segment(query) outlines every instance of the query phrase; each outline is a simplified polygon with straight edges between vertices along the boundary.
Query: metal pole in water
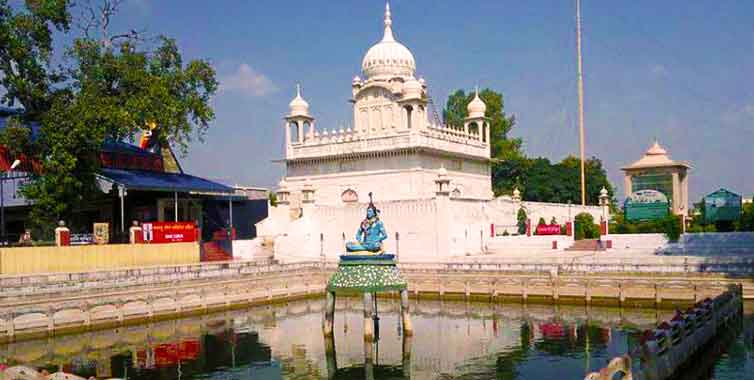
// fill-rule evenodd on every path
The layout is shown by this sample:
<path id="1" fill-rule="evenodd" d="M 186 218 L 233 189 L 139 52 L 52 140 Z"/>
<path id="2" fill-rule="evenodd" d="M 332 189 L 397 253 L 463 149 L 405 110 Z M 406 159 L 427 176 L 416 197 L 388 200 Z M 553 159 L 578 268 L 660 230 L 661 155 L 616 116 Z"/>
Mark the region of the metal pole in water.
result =
<path id="1" fill-rule="evenodd" d="M 377 305 L 377 294 L 375 291 L 373 294 L 373 300 L 374 304 L 373 309 L 373 315 L 374 333 L 374 337 L 375 341 L 379 341 L 379 319 Z"/>

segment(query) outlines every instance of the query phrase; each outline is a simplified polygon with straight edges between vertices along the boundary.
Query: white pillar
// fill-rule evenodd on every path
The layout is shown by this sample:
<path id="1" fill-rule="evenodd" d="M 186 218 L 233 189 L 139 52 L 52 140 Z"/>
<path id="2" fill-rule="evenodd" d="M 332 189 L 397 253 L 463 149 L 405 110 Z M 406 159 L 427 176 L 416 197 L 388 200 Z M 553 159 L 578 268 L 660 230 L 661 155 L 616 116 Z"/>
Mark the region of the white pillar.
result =
<path id="1" fill-rule="evenodd" d="M 626 197 L 627 197 L 632 194 L 632 178 L 630 173 L 626 173 L 624 177 L 624 193 Z"/>
<path id="2" fill-rule="evenodd" d="M 177 222 L 178 220 L 178 197 L 177 192 L 174 192 L 174 221 Z"/>
<path id="3" fill-rule="evenodd" d="M 285 136 L 285 148 L 286 158 L 289 154 L 290 147 L 291 141 L 290 128 L 290 124 L 287 120 L 284 122 Z"/>
<path id="4" fill-rule="evenodd" d="M 232 234 L 233 224 L 233 207 L 232 198 L 229 198 L 229 227 Z"/>
<path id="5" fill-rule="evenodd" d="M 298 142 L 299 144 L 303 143 L 304 139 L 304 132 L 303 121 L 301 120 L 297 120 L 296 122 L 298 133 Z"/>
<path id="6" fill-rule="evenodd" d="M 680 181 L 678 172 L 672 172 L 672 198 L 673 206 L 672 204 L 673 213 L 676 214 L 680 213 L 682 203 L 683 201 L 680 189 L 681 189 Z"/>

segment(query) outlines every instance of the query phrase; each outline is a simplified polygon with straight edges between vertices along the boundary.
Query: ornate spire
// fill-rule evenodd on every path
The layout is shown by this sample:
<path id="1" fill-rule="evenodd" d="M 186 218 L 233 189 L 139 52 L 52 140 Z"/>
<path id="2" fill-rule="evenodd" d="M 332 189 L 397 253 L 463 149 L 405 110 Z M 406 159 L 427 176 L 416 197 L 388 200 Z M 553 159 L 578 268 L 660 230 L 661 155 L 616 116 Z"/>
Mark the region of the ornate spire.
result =
<path id="1" fill-rule="evenodd" d="M 479 97 L 479 90 L 477 85 L 475 91 L 475 95 L 471 102 L 468 104 L 467 109 L 470 118 L 475 118 L 484 117 L 486 112 L 486 105 L 483 100 Z"/>
<path id="2" fill-rule="evenodd" d="M 391 13 L 390 9 L 389 2 L 386 2 L 384 22 L 385 27 L 384 32 L 383 41 L 395 41 L 391 27 L 392 25 Z"/>
<path id="3" fill-rule="evenodd" d="M 301 87 L 299 83 L 297 83 L 296 88 L 297 93 L 295 98 L 289 103 L 290 111 L 290 116 L 309 116 L 309 104 L 305 101 L 301 95 Z"/>

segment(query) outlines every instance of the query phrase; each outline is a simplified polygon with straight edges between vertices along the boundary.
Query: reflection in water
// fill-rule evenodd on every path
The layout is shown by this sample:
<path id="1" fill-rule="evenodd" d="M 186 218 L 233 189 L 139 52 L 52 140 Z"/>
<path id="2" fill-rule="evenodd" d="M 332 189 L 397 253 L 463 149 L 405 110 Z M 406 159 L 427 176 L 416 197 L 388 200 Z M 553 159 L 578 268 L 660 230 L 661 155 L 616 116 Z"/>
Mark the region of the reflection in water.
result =
<path id="1" fill-rule="evenodd" d="M 545 379 L 553 378 L 578 379 L 602 366 L 611 358 L 632 350 L 638 345 L 640 331 L 669 316 L 670 312 L 573 306 L 530 305 L 424 301 L 413 303 L 414 336 L 409 340 L 401 335 L 397 300 L 380 300 L 381 330 L 379 342 L 365 345 L 361 329 L 362 315 L 359 301 L 340 297 L 337 306 L 334 340 L 324 338 L 321 330 L 322 300 L 308 300 L 170 321 L 4 345 L 0 345 L 0 364 L 25 364 L 50 370 L 62 370 L 86 377 L 119 377 L 131 379 Z M 741 333 L 732 332 L 729 340 L 718 345 L 716 353 L 707 356 L 709 364 L 693 370 L 693 379 L 742 379 L 754 372 L 752 361 L 754 334 L 752 304 L 747 304 Z"/>

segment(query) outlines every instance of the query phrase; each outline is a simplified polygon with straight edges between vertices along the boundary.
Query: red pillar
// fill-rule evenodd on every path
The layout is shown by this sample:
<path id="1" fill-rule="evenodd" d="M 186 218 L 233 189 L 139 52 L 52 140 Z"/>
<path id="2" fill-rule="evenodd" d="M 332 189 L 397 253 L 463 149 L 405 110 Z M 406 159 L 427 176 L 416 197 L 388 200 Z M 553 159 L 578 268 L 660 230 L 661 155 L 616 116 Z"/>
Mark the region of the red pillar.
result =
<path id="1" fill-rule="evenodd" d="M 531 221 L 532 220 L 528 219 L 526 221 L 526 234 L 527 236 L 531 236 Z"/>

